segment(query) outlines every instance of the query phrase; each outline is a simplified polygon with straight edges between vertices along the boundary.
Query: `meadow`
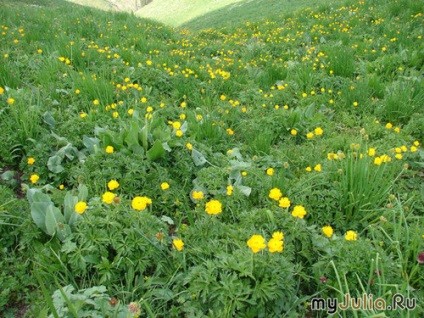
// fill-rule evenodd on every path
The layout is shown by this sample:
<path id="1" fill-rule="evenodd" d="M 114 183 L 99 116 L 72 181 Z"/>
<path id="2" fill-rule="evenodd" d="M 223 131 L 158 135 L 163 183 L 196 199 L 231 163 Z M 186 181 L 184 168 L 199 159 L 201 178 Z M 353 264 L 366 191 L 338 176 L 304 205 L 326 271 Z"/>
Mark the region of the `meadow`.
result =
<path id="1" fill-rule="evenodd" d="M 372 297 L 376 301 L 360 308 L 337 309 L 336 317 L 420 317 L 424 315 L 424 153 L 422 146 L 424 131 L 424 21 L 422 1 L 393 0 L 337 1 L 314 4 L 307 2 L 296 11 L 257 17 L 248 5 L 232 13 L 218 10 L 201 19 L 193 19 L 176 28 L 125 13 L 100 11 L 62 1 L 44 0 L 0 1 L 0 268 L 0 316 L 11 317 L 328 317 L 329 307 L 315 308 L 315 300 Z M 411 303 L 392 304 L 394 294 L 410 299 Z"/>

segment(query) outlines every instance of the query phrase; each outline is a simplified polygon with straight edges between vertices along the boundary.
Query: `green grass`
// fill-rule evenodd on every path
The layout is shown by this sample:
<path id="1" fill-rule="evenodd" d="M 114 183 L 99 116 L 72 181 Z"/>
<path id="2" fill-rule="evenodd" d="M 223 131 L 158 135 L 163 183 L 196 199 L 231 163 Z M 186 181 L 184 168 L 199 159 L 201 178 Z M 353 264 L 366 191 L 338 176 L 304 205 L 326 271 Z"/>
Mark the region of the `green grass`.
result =
<path id="1" fill-rule="evenodd" d="M 136 15 L 140 17 L 148 18 L 159 21 L 165 24 L 175 27 L 181 26 L 191 20 L 220 9 L 224 7 L 228 7 L 235 6 L 243 0 L 224 0 L 210 1 L 204 0 L 192 1 L 188 0 L 176 1 L 167 1 L 155 0 L 137 11 Z"/>
<path id="2" fill-rule="evenodd" d="M 281 1 L 238 2 L 174 27 L 123 12 L 102 11 L 62 1 L 3 0 L 0 12 L 0 183 L 0 267 L 0 316 L 12 317 L 23 304 L 30 306 L 27 316 L 59 315 L 123 317 L 131 311 L 150 317 L 235 317 L 327 316 L 324 311 L 312 312 L 308 306 L 314 296 L 342 299 L 345 292 L 356 298 L 365 292 L 389 301 L 395 293 L 423 300 L 424 279 L 420 257 L 424 250 L 422 170 L 424 159 L 423 59 L 424 45 L 422 2 L 401 0 L 321 3 Z M 414 310 L 338 311 L 341 317 L 380 316 L 418 317 L 424 314 L 421 302 Z"/>
<path id="3" fill-rule="evenodd" d="M 271 0 L 259 0 L 255 1 L 249 0 L 245 0 L 217 8 L 214 10 L 209 10 L 192 17 L 188 20 L 182 19 L 185 21 L 176 25 L 182 28 L 186 28 L 194 32 L 205 29 L 212 28 L 234 27 L 239 26 L 244 23 L 263 23 L 268 19 L 274 19 L 277 17 L 287 16 L 296 11 L 305 8 L 315 8 L 321 5 L 331 6 L 331 2 L 320 0 L 316 1 L 302 0 L 298 1 L 288 0 L 277 1 Z M 165 22 L 165 20 L 159 20 Z"/>

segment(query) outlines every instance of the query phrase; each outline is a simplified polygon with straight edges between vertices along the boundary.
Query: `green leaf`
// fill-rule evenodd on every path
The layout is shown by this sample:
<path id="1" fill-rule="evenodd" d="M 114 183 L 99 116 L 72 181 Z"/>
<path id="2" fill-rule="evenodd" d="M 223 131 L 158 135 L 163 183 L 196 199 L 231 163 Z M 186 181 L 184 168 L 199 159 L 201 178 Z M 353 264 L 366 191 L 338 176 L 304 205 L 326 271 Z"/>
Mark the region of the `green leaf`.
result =
<path id="1" fill-rule="evenodd" d="M 57 236 L 61 242 L 65 241 L 72 233 L 71 228 L 68 224 L 57 223 Z"/>
<path id="2" fill-rule="evenodd" d="M 129 147 L 133 146 L 134 145 L 139 145 L 138 136 L 139 131 L 140 129 L 139 125 L 135 122 L 131 122 L 130 126 L 124 140 Z"/>
<path id="3" fill-rule="evenodd" d="M 146 124 L 141 130 L 139 133 L 139 138 L 141 141 L 143 147 L 146 152 L 148 148 L 148 127 Z"/>
<path id="4" fill-rule="evenodd" d="M 78 187 L 78 200 L 81 201 L 86 201 L 88 197 L 88 188 L 84 184 L 80 184 Z"/>
<path id="5" fill-rule="evenodd" d="M 60 156 L 56 155 L 54 156 L 53 156 L 48 159 L 47 166 L 50 171 L 54 173 L 59 173 L 63 171 L 64 169 L 64 167 L 60 164 L 62 163 L 62 159 Z"/>
<path id="6" fill-rule="evenodd" d="M 246 186 L 238 185 L 237 188 L 243 195 L 248 196 L 251 194 L 251 190 L 252 190 L 250 187 Z"/>
<path id="7" fill-rule="evenodd" d="M 56 232 L 58 227 L 58 223 L 59 223 L 63 224 L 65 221 L 64 217 L 59 209 L 57 208 L 52 204 L 51 204 L 47 207 L 46 211 L 45 220 L 46 233 L 50 235 L 52 235 Z"/>
<path id="8" fill-rule="evenodd" d="M 164 156 L 166 152 L 162 144 L 159 140 L 156 140 L 151 149 L 148 150 L 146 154 L 147 154 L 147 158 L 152 161 L 153 161 Z"/>
<path id="9" fill-rule="evenodd" d="M 75 206 L 78 202 L 78 197 L 71 195 L 73 194 L 69 191 L 68 191 L 65 196 L 64 201 L 64 214 L 66 223 L 72 226 L 72 225 L 70 222 L 71 218 L 73 214 L 76 214 L 74 208 Z"/>
<path id="10" fill-rule="evenodd" d="M 196 166 L 200 166 L 206 163 L 207 161 L 203 154 L 198 151 L 197 150 L 193 148 L 191 154 L 193 161 Z"/>
<path id="11" fill-rule="evenodd" d="M 49 206 L 54 205 L 50 202 L 33 202 L 31 205 L 31 214 L 32 218 L 35 223 L 40 229 L 46 233 L 47 233 L 46 224 L 45 226 L 46 213 Z"/>
<path id="12" fill-rule="evenodd" d="M 50 129 L 54 129 L 56 123 L 55 119 L 54 119 L 49 111 L 46 111 L 43 115 L 43 121 L 48 125 Z"/>
<path id="13" fill-rule="evenodd" d="M 15 174 L 15 172 L 11 170 L 7 171 L 0 175 L 0 178 L 4 181 L 8 181 L 12 180 Z"/>
<path id="14" fill-rule="evenodd" d="M 83 137 L 83 143 L 90 153 L 97 153 L 100 148 L 100 140 L 97 138 L 91 138 L 85 135 Z"/>
<path id="15" fill-rule="evenodd" d="M 159 140 L 163 142 L 164 141 L 168 141 L 171 137 L 171 135 L 169 127 L 165 126 L 161 126 L 154 129 L 152 129 L 152 135 L 155 140 Z"/>

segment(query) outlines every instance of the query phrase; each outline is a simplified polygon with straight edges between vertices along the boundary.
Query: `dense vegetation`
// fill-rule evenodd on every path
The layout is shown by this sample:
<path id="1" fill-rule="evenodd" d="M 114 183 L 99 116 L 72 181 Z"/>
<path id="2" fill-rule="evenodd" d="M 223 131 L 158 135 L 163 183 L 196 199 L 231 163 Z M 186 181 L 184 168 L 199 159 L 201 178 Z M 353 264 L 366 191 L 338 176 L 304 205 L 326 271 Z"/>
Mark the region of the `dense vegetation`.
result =
<path id="1" fill-rule="evenodd" d="M 308 6 L 294 14 L 249 20 L 234 26 L 200 25 L 193 19 L 193 29 L 175 29 L 123 13 L 102 12 L 59 1 L 21 1 L 0 3 L 0 129 L 2 136 L 0 151 L 0 314 L 10 318 L 27 304 L 26 316 L 43 317 L 139 317 L 325 317 L 328 312 L 310 307 L 315 297 L 345 299 L 346 294 L 359 298 L 365 293 L 390 304 L 395 293 L 417 300 L 415 308 L 395 311 L 373 307 L 337 311 L 342 317 L 418 317 L 424 315 L 424 222 L 423 153 L 424 115 L 424 28 L 422 1 L 397 0 L 336 2 L 315 8 Z"/>

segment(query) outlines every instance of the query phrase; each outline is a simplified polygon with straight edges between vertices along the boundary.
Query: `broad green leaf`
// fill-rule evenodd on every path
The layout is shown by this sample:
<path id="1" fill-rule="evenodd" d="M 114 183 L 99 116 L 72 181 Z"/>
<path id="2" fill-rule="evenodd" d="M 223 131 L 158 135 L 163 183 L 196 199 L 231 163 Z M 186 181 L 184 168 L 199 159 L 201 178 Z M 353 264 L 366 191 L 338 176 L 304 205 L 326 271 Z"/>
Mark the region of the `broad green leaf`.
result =
<path id="1" fill-rule="evenodd" d="M 71 195 L 73 194 L 69 191 L 68 191 L 65 196 L 64 201 L 64 212 L 65 220 L 67 224 L 72 225 L 70 222 L 72 215 L 75 214 L 74 206 L 78 203 L 78 197 Z"/>
<path id="2" fill-rule="evenodd" d="M 53 129 L 55 127 L 56 123 L 55 119 L 54 119 L 49 111 L 46 111 L 43 115 L 43 121 L 48 125 L 50 129 Z"/>
<path id="3" fill-rule="evenodd" d="M 31 198 L 32 202 L 44 202 L 51 203 L 51 201 L 50 197 L 46 194 L 42 193 L 40 190 L 36 189 L 32 189 L 30 190 L 35 190 Z"/>
<path id="4" fill-rule="evenodd" d="M 47 207 L 46 211 L 45 220 L 46 233 L 50 235 L 52 235 L 57 231 L 58 223 L 62 223 L 62 226 L 65 221 L 64 217 L 59 209 L 57 208 L 52 204 L 51 204 Z"/>
<path id="5" fill-rule="evenodd" d="M 57 141 L 58 146 L 62 147 L 68 144 L 69 143 L 67 139 L 65 137 L 61 137 L 57 135 L 53 132 L 51 132 L 51 134 Z"/>
<path id="6" fill-rule="evenodd" d="M 191 154 L 193 161 L 196 166 L 200 166 L 206 163 L 207 161 L 203 154 L 198 151 L 197 150 L 193 148 L 191 152 Z"/>
<path id="7" fill-rule="evenodd" d="M 71 227 L 67 224 L 59 223 L 57 225 L 57 233 L 56 231 L 57 236 L 61 242 L 65 241 L 72 233 Z"/>
<path id="8" fill-rule="evenodd" d="M 156 140 L 151 149 L 148 150 L 146 154 L 147 154 L 147 158 L 152 161 L 153 161 L 164 156 L 166 152 L 162 144 L 159 140 Z"/>
<path id="9" fill-rule="evenodd" d="M 188 127 L 188 123 L 186 120 L 180 128 L 180 130 L 184 133 L 187 131 Z"/>
<path id="10" fill-rule="evenodd" d="M 8 181 L 12 180 L 15 174 L 15 172 L 11 170 L 7 171 L 0 175 L 0 178 L 4 181 Z"/>
<path id="11" fill-rule="evenodd" d="M 159 140 L 163 142 L 164 141 L 168 141 L 171 137 L 171 135 L 169 127 L 165 126 L 161 126 L 152 130 L 152 135 L 155 140 Z"/>
<path id="12" fill-rule="evenodd" d="M 139 145 L 138 136 L 138 134 L 140 129 L 139 125 L 135 122 L 131 122 L 128 130 L 126 135 L 124 139 L 125 143 L 130 147 L 134 145 Z"/>
<path id="13" fill-rule="evenodd" d="M 241 161 L 243 159 L 241 154 L 239 148 L 236 147 L 236 148 L 231 149 L 231 153 L 230 151 L 229 155 L 231 158 L 236 158 L 236 159 Z"/>
<path id="14" fill-rule="evenodd" d="M 50 171 L 54 173 L 59 173 L 63 171 L 64 169 L 64 167 L 60 164 L 62 163 L 62 159 L 60 156 L 56 155 L 54 156 L 53 156 L 48 159 L 47 166 Z"/>
<path id="15" fill-rule="evenodd" d="M 85 135 L 83 137 L 83 143 L 90 153 L 97 153 L 100 148 L 100 140 L 97 138 L 91 138 Z"/>
<path id="16" fill-rule="evenodd" d="M 238 185 L 237 188 L 243 195 L 248 196 L 251 194 L 251 190 L 252 190 L 250 187 L 246 186 Z"/>
<path id="17" fill-rule="evenodd" d="M 69 226 L 73 226 L 78 219 L 81 218 L 81 215 L 74 211 L 73 212 L 70 217 L 69 222 L 68 221 Z"/>
<path id="18" fill-rule="evenodd" d="M 143 147 L 146 152 L 148 148 L 148 126 L 146 125 L 140 130 L 139 134 L 139 138 Z"/>
<path id="19" fill-rule="evenodd" d="M 133 145 L 129 148 L 131 149 L 133 154 L 143 156 L 145 152 L 144 153 L 144 148 L 142 146 L 138 145 Z"/>
<path id="20" fill-rule="evenodd" d="M 78 187 L 78 200 L 81 201 L 86 201 L 88 197 L 88 188 L 84 184 L 80 184 Z"/>
<path id="21" fill-rule="evenodd" d="M 48 207 L 54 205 L 50 202 L 33 202 L 31 205 L 31 215 L 34 222 L 38 227 L 46 233 L 47 233 L 47 231 L 45 223 L 46 218 L 46 214 Z"/>

